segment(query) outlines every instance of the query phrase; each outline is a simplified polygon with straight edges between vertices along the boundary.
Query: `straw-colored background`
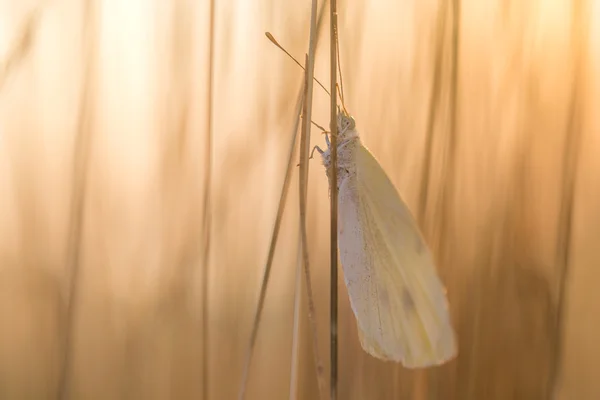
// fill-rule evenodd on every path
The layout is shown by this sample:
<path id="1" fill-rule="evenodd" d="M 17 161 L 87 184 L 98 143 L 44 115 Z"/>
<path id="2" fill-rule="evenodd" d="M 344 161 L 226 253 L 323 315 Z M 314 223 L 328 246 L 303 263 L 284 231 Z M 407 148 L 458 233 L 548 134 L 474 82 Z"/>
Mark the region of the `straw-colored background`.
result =
<path id="1" fill-rule="evenodd" d="M 236 399 L 256 301 L 283 178 L 302 71 L 263 36 L 268 29 L 300 60 L 308 48 L 309 1 L 215 1 L 214 33 L 210 33 L 210 2 L 150 0 L 0 1 L 0 399 L 55 399 L 63 357 L 72 248 L 79 244 L 76 306 L 67 383 L 71 399 L 202 399 L 201 273 L 203 256 L 202 217 L 206 159 L 209 65 L 214 67 L 212 221 L 209 284 L 208 389 L 211 399 Z M 600 117 L 600 0 L 408 0 L 340 2 L 340 41 L 346 105 L 354 115 L 365 142 L 381 162 L 420 221 L 439 262 L 439 270 L 448 287 L 452 313 L 460 339 L 460 358 L 438 369 L 420 374 L 374 360 L 361 351 L 344 287 L 340 285 L 340 399 L 422 399 L 491 400 L 526 399 L 594 400 L 600 398 L 600 292 Z M 298 233 L 298 188 L 293 180 L 249 379 L 248 399 L 286 399 L 289 393 Z M 308 217 L 320 350 L 328 374 L 328 265 L 329 211 L 326 179 L 318 159 L 311 162 Z M 316 379 L 305 307 L 302 320 L 297 399 L 317 399 Z M 320 38 L 315 74 L 328 85 L 328 25 Z M 328 125 L 328 97 L 315 85 L 313 120 Z M 83 204 L 80 240 L 69 241 L 75 205 Z M 314 129 L 311 141 L 323 145 L 323 137 Z M 208 60 L 210 38 L 214 41 L 214 59 Z"/>

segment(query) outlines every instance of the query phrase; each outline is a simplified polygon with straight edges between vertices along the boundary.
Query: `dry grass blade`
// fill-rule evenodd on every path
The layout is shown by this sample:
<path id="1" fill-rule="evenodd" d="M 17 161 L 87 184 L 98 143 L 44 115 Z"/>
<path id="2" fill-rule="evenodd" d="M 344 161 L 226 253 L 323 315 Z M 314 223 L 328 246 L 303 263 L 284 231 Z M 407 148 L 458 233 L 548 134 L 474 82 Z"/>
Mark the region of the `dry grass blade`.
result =
<path id="1" fill-rule="evenodd" d="M 202 270 L 202 317 L 201 321 L 202 341 L 202 399 L 207 400 L 209 397 L 209 383 L 208 370 L 209 372 L 208 342 L 209 338 L 208 333 L 208 304 L 209 298 L 208 293 L 209 287 L 208 283 L 211 242 L 210 243 L 211 231 L 211 207 L 212 159 L 212 138 L 213 122 L 212 118 L 213 108 L 214 55 L 214 43 L 215 29 L 214 25 L 215 15 L 215 1 L 211 0 L 209 5 L 210 9 L 209 24 L 209 67 L 207 91 L 207 100 L 208 108 L 206 134 L 207 140 L 206 144 L 205 165 L 203 213 L 203 258 L 201 266 Z"/>
<path id="2" fill-rule="evenodd" d="M 437 247 L 440 251 L 440 258 L 445 260 L 451 249 L 448 239 L 452 237 L 454 233 L 450 228 L 452 211 L 455 206 L 455 191 L 457 168 L 456 154 L 457 150 L 458 127 L 459 115 L 459 80 L 461 33 L 462 25 L 461 4 L 461 0 L 450 0 L 452 4 L 451 66 L 450 87 L 449 99 L 450 109 L 448 134 L 446 156 L 447 157 L 444 168 L 446 172 L 443 178 L 440 197 L 441 207 L 441 219 Z M 473 325 L 473 334 L 477 335 L 478 326 Z M 472 377 L 467 385 L 470 386 L 473 381 Z"/>
<path id="3" fill-rule="evenodd" d="M 556 262 L 558 276 L 556 294 L 557 303 L 556 324 L 553 334 L 552 367 L 548 383 L 547 396 L 556 396 L 555 389 L 559 379 L 560 371 L 562 346 L 561 346 L 567 295 L 573 226 L 574 202 L 577 172 L 577 165 L 581 146 L 582 116 L 582 102 L 585 90 L 585 74 L 584 67 L 586 63 L 584 58 L 589 40 L 589 20 L 583 16 L 590 16 L 584 0 L 573 1 L 572 28 L 574 77 L 570 103 L 569 117 L 566 133 L 566 143 L 563 158 L 562 197 L 559 214 Z"/>
<path id="4" fill-rule="evenodd" d="M 306 283 L 308 298 L 308 316 L 312 331 L 313 345 L 313 350 L 315 359 L 319 392 L 320 398 L 325 398 L 325 382 L 323 376 L 323 366 L 319 355 L 318 334 L 310 273 L 310 266 L 306 225 L 306 214 L 307 204 L 309 160 L 311 119 L 313 87 L 315 57 L 317 33 L 317 0 L 312 0 L 310 26 L 309 49 L 306 59 L 305 80 L 305 91 L 303 113 L 303 128 L 300 145 L 300 165 L 299 188 L 300 197 L 299 201 L 300 223 L 303 261 Z"/>
<path id="5" fill-rule="evenodd" d="M 308 171 L 310 125 L 309 118 L 304 118 L 304 127 L 301 138 L 300 169 L 299 185 L 300 187 L 300 219 L 303 263 L 307 288 L 308 306 L 308 316 L 311 327 L 313 342 L 313 350 L 315 360 L 320 398 L 323 398 L 325 390 L 325 384 L 323 376 L 324 369 L 319 354 L 318 347 L 318 330 L 316 324 L 316 314 L 313 295 L 310 272 L 310 265 L 308 247 L 308 238 L 306 228 L 306 214 Z M 305 96 L 308 93 L 309 79 L 307 71 L 305 82 Z M 304 102 L 303 113 L 305 116 L 310 108 L 306 100 Z"/>
<path id="6" fill-rule="evenodd" d="M 288 163 L 285 175 L 270 243 L 266 264 L 264 270 L 260 292 L 249 343 L 241 380 L 240 390 L 238 398 L 243 399 L 245 395 L 250 367 L 257 336 L 265 299 L 277 242 L 279 232 L 284 211 L 292 173 L 294 164 L 294 159 L 293 155 L 296 144 L 297 134 L 300 121 L 300 112 L 304 97 L 301 91 L 296 106 L 296 116 L 294 128 L 289 150 Z"/>
<path id="7" fill-rule="evenodd" d="M 11 72 L 16 66 L 20 62 L 23 60 L 30 50 L 32 46 L 35 31 L 39 18 L 39 10 L 35 10 L 30 13 L 18 38 L 12 48 L 8 53 L 7 59 L 0 64 L 0 89 L 1 89 Z"/>
<path id="8" fill-rule="evenodd" d="M 293 400 L 297 398 L 298 378 L 297 380 L 300 343 L 300 318 L 302 286 L 302 264 L 301 241 L 299 236 L 297 260 L 297 268 L 295 281 L 294 298 L 294 305 L 292 337 L 292 350 L 290 375 L 289 400 Z"/>
<path id="9" fill-rule="evenodd" d="M 439 259 L 447 259 L 452 250 L 450 243 L 453 234 L 450 220 L 455 203 L 455 186 L 457 166 L 456 155 L 458 133 L 457 129 L 459 117 L 459 99 L 458 92 L 459 88 L 460 48 L 461 16 L 461 0 L 449 0 L 452 5 L 452 12 L 451 17 L 452 23 L 451 46 L 451 66 L 449 96 L 449 121 L 446 140 L 444 144 L 445 157 L 439 195 L 436 200 L 436 212 L 439 216 L 440 222 L 434 245 L 438 252 Z M 469 378 L 467 386 L 471 386 L 473 379 Z M 473 330 L 477 331 L 477 327 L 473 325 Z"/>
<path id="10" fill-rule="evenodd" d="M 448 131 L 446 162 L 446 171 L 443 183 L 440 199 L 442 203 L 441 224 L 440 231 L 442 235 L 449 235 L 447 228 L 449 224 L 448 220 L 452 206 L 454 183 L 454 178 L 456 166 L 455 158 L 457 143 L 456 143 L 458 135 L 457 131 L 458 113 L 458 84 L 460 59 L 459 61 L 460 48 L 461 11 L 460 13 L 461 0 L 452 0 L 453 10 L 452 19 L 453 23 L 452 28 L 452 61 L 450 91 L 450 103 L 451 107 L 450 114 L 450 121 Z"/>
<path id="11" fill-rule="evenodd" d="M 429 196 L 429 184 L 431 177 L 431 165 L 433 154 L 433 137 L 435 129 L 435 122 L 437 118 L 440 98 L 442 92 L 441 88 L 443 59 L 447 16 L 448 0 L 442 0 L 438 11 L 435 62 L 428 114 L 425 143 L 425 151 L 423 165 L 423 171 L 418 208 L 418 222 L 424 227 L 428 200 Z"/>
<path id="12" fill-rule="evenodd" d="M 256 341 L 266 294 L 279 231 L 284 210 L 290 181 L 293 164 L 293 152 L 295 147 L 301 112 L 306 103 L 305 100 L 306 93 L 305 89 L 306 81 L 299 93 L 296 108 L 296 118 L 289 152 L 288 163 L 282 189 L 279 205 L 271 238 L 269 251 L 263 275 L 259 297 L 246 357 L 243 369 L 242 376 L 238 398 L 243 399 L 245 395 L 252 357 Z M 313 316 L 314 312 L 314 307 L 312 297 L 312 289 L 310 283 L 310 275 L 307 269 L 307 294 L 309 302 L 309 318 L 313 327 L 313 333 L 315 344 L 317 331 Z M 296 62 L 295 58 L 281 46 L 269 32 L 265 32 L 267 38 Z M 323 13 L 323 6 L 318 14 L 317 32 L 321 25 Z M 316 359 L 319 360 L 318 353 L 315 349 Z M 316 365 L 321 365 L 318 360 Z M 308 123 L 310 129 L 310 117 Z M 323 373 L 318 372 L 319 376 Z M 300 168 L 302 174 L 302 165 Z M 306 119 L 302 122 L 306 123 Z"/>
<path id="13" fill-rule="evenodd" d="M 331 172 L 330 211 L 330 363 L 331 367 L 330 372 L 330 394 L 331 400 L 337 400 L 337 395 L 338 357 L 337 352 L 338 348 L 337 339 L 338 311 L 338 270 L 337 259 L 338 255 L 337 206 L 338 197 L 337 186 L 337 98 L 335 95 L 330 97 L 330 120 L 331 142 Z M 337 82 L 337 58 L 338 54 L 337 47 L 337 0 L 330 0 L 330 75 L 331 93 L 335 93 Z"/>
<path id="14" fill-rule="evenodd" d="M 427 205 L 429 201 L 429 187 L 431 179 L 431 172 L 433 153 L 433 147 L 435 127 L 435 123 L 439 114 L 438 111 L 440 105 L 443 59 L 445 43 L 447 13 L 449 0 L 441 0 L 437 18 L 437 32 L 436 39 L 434 67 L 427 122 L 425 136 L 424 155 L 420 188 L 417 218 L 418 222 L 422 229 L 426 227 L 426 217 Z M 415 385 L 418 389 L 420 388 L 424 391 L 430 387 L 436 387 L 436 385 L 429 385 L 430 377 L 430 373 L 426 370 L 418 373 Z M 400 369 L 399 364 L 394 367 L 394 375 L 397 376 Z M 431 375 L 435 380 L 437 372 L 432 370 Z M 420 396 L 419 390 L 416 390 L 415 397 Z"/>
<path id="15" fill-rule="evenodd" d="M 95 55 L 98 20 L 95 14 L 95 4 L 93 0 L 87 0 L 84 5 L 84 35 L 83 48 L 88 51 L 83 58 L 84 62 L 83 85 L 81 102 L 74 151 L 73 190 L 67 251 L 68 295 L 65 333 L 63 347 L 63 358 L 60 372 L 57 399 L 64 399 L 68 397 L 68 389 L 72 352 L 71 340 L 75 330 L 78 299 L 78 281 L 80 270 L 80 254 L 84 221 L 84 213 L 86 186 L 86 178 L 89 162 L 89 154 L 91 146 L 93 101 L 95 77 L 94 73 L 95 61 Z"/>

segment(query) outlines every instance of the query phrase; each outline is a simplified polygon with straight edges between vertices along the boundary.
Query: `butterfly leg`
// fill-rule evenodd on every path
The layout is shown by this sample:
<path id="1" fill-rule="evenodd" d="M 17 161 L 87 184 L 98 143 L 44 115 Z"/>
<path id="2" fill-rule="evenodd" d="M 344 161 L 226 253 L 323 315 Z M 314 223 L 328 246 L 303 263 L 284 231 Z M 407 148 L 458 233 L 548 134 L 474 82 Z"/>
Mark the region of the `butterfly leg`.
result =
<path id="1" fill-rule="evenodd" d="M 309 159 L 312 159 L 314 154 L 315 150 L 319 152 L 319 154 L 323 154 L 325 152 L 318 146 L 314 146 L 311 152 Z"/>
<path id="2" fill-rule="evenodd" d="M 315 150 L 319 152 L 321 154 L 325 153 L 324 152 L 319 146 L 314 146 L 310 154 L 309 160 L 313 158 Z M 299 165 L 301 164 L 297 164 L 297 168 Z"/>
<path id="3" fill-rule="evenodd" d="M 326 132 L 325 135 L 325 140 L 328 147 L 329 148 L 331 147 L 330 138 L 329 140 L 329 136 Z"/>

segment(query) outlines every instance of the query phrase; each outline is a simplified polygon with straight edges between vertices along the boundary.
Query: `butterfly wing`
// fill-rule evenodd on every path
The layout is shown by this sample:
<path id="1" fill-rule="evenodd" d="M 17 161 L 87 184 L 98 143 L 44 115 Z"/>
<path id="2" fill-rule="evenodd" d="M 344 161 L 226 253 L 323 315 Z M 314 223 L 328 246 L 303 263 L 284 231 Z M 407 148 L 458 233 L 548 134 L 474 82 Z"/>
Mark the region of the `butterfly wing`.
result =
<path id="1" fill-rule="evenodd" d="M 356 317 L 361 345 L 366 352 L 380 359 L 397 361 L 410 368 L 417 368 L 438 365 L 454 357 L 457 352 L 455 337 L 451 323 L 444 288 L 439 278 L 430 252 L 421 235 L 413 217 L 384 171 L 367 149 L 359 144 L 355 150 L 356 173 L 349 176 L 341 183 L 339 194 L 339 238 L 340 256 L 352 308 Z"/>

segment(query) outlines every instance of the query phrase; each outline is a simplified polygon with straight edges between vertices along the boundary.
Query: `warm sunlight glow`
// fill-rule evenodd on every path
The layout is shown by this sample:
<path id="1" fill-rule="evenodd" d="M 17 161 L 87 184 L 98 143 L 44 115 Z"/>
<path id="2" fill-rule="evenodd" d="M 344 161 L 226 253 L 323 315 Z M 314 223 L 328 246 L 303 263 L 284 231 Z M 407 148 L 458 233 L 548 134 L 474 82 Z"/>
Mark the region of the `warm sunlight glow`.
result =
<path id="1" fill-rule="evenodd" d="M 142 0 L 28 1 L 0 0 L 0 399 L 236 399 L 290 153 L 294 113 L 305 72 L 264 37 L 267 30 L 303 64 L 308 49 L 310 2 L 255 0 L 207 1 Z M 377 159 L 406 204 L 431 251 L 449 302 L 436 301 L 436 315 L 449 316 L 458 341 L 458 358 L 441 367 L 417 372 L 375 359 L 363 351 L 342 271 L 339 280 L 339 399 L 482 400 L 537 399 L 600 400 L 600 294 L 597 288 L 600 277 L 600 0 L 512 0 L 366 1 L 338 1 L 339 43 L 345 102 L 366 147 Z M 295 150 L 289 188 L 249 375 L 246 399 L 318 399 L 314 348 L 324 361 L 320 381 L 329 381 L 329 303 L 330 211 L 329 184 L 317 152 L 309 164 L 307 230 L 317 333 L 316 347 L 307 315 L 306 283 L 298 272 L 299 215 L 298 158 Z M 315 76 L 329 88 L 329 16 L 324 16 L 316 52 Z M 329 127 L 329 96 L 315 84 L 311 120 Z M 398 240 L 388 264 L 397 265 L 407 241 Z M 325 148 L 325 135 L 313 128 L 310 145 Z M 388 312 L 391 327 L 405 326 L 403 316 Z M 386 227 L 392 216 L 381 210 L 376 224 Z M 376 354 L 374 324 L 366 340 Z M 385 238 L 375 237 L 371 248 L 384 249 Z M 375 287 L 389 287 L 399 274 Z M 362 273 L 368 283 L 383 279 Z M 361 253 L 366 259 L 388 255 Z"/>

